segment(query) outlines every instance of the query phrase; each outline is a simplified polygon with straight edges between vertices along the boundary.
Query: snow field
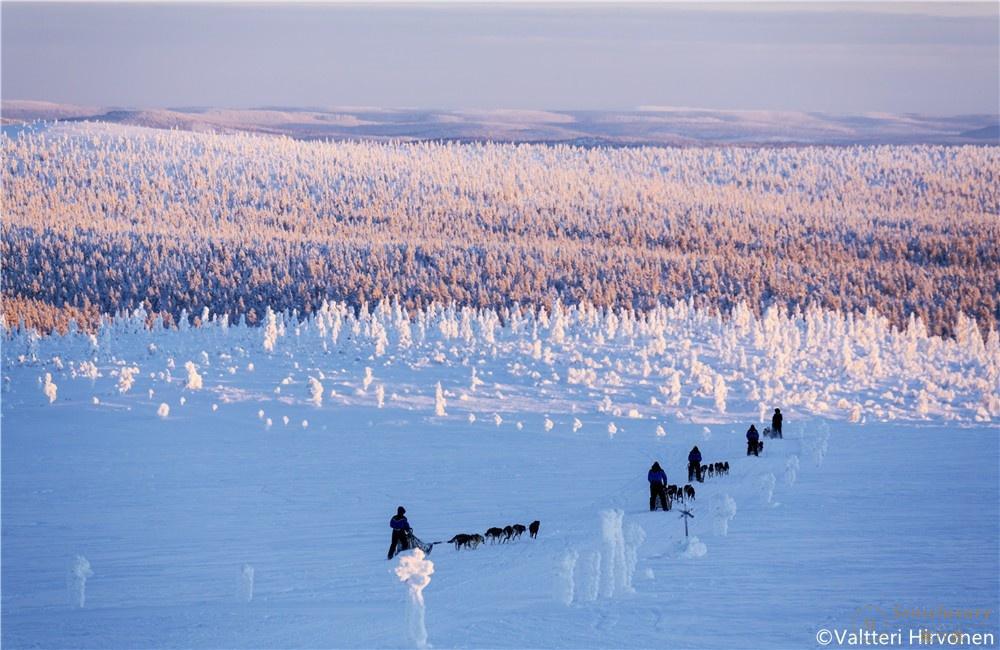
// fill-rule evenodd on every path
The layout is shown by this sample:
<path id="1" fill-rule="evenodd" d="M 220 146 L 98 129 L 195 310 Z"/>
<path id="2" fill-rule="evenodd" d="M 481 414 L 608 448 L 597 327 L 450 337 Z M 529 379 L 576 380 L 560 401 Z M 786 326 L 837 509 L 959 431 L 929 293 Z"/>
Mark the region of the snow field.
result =
<path id="1" fill-rule="evenodd" d="M 996 389 L 995 335 L 950 342 L 889 330 L 877 316 L 849 320 L 825 311 L 792 318 L 773 311 L 761 320 L 739 311 L 727 322 L 683 305 L 641 317 L 559 308 L 554 314 L 508 315 L 504 328 L 486 314 L 436 308 L 408 322 L 389 304 L 359 318 L 332 304 L 309 322 L 271 313 L 264 328 L 227 327 L 203 317 L 204 327 L 152 333 L 139 326 L 141 316 L 120 320 L 92 337 L 8 335 L 4 349 L 3 437 L 3 642 L 8 647 L 654 647 L 809 647 L 819 627 L 856 625 L 855 611 L 866 605 L 989 607 L 998 602 L 998 442 L 990 408 Z M 386 556 L 389 517 L 400 504 L 425 542 L 539 518 L 540 537 L 457 552 L 445 544 L 434 549 L 418 601 Z M 672 483 L 684 484 L 687 451 L 698 443 L 707 462 L 730 461 L 730 474 L 697 484 L 688 539 L 677 511 L 648 513 L 647 468 L 658 459 Z M 767 440 L 761 458 L 746 458 L 743 432 L 772 402 L 786 414 L 785 440 Z M 718 376 L 726 381 L 726 413 L 718 412 Z M 52 403 L 43 389 L 46 372 L 59 389 Z"/>

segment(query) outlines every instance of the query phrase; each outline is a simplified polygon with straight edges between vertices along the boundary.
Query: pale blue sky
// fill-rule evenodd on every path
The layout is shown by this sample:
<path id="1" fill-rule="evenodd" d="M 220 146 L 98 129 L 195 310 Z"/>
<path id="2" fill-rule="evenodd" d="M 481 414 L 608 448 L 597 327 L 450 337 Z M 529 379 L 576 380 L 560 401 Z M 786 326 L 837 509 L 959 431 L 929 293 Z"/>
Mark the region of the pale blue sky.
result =
<path id="1" fill-rule="evenodd" d="M 644 104 L 730 109 L 774 109 L 837 112 L 996 113 L 1000 102 L 1000 4 L 837 4 L 489 5 L 170 4 L 6 3 L 2 2 L 2 93 L 4 99 L 36 99 L 79 104 L 134 106 L 357 106 L 469 108 L 630 109 Z"/>

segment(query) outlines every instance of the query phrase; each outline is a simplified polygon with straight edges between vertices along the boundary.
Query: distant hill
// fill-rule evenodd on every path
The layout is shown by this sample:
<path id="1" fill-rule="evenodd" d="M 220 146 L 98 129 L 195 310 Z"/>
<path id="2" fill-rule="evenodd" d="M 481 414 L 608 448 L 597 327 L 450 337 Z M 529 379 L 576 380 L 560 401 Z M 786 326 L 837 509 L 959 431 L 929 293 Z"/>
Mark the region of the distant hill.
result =
<path id="1" fill-rule="evenodd" d="M 665 107 L 644 107 L 630 111 L 444 110 L 391 109 L 363 107 L 310 108 L 290 107 L 268 107 L 253 109 L 226 109 L 202 107 L 165 108 L 97 107 L 56 104 L 48 102 L 12 100 L 3 102 L 0 116 L 4 125 L 40 120 L 96 121 L 159 128 L 173 128 L 192 131 L 251 132 L 284 135 L 301 139 L 440 140 L 562 143 L 588 146 L 605 145 L 631 146 L 644 145 L 689 146 L 720 144 L 762 145 L 801 144 L 896 144 L 919 143 L 954 144 L 1000 141 L 997 115 L 930 116 L 876 113 L 849 115 L 780 111 L 729 111 Z"/>
<path id="2" fill-rule="evenodd" d="M 996 124 L 964 132 L 960 136 L 973 139 L 989 140 L 994 144 L 1000 144 L 1000 124 Z"/>

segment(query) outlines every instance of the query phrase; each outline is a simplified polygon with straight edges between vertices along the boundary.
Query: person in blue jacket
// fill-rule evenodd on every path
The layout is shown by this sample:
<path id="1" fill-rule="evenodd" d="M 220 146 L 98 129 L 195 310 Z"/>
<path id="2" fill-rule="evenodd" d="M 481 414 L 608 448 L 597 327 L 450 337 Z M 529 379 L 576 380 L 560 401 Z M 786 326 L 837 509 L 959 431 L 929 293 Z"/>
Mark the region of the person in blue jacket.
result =
<path id="1" fill-rule="evenodd" d="M 666 495 L 667 476 L 665 472 L 661 467 L 658 462 L 654 462 L 647 474 L 650 487 L 650 499 L 649 503 L 650 511 L 655 511 L 656 508 L 655 503 L 657 498 L 659 498 L 663 511 L 670 511 L 670 505 Z"/>
<path id="2" fill-rule="evenodd" d="M 409 536 L 411 529 L 405 516 L 405 507 L 399 506 L 397 510 L 397 514 L 390 519 L 390 526 L 392 530 L 391 544 L 388 553 L 388 559 L 392 559 L 396 553 L 409 549 Z"/>
<path id="3" fill-rule="evenodd" d="M 703 482 L 701 467 L 702 456 L 700 450 L 695 445 L 689 454 L 688 459 L 689 463 L 688 468 L 688 482 L 692 481 L 696 477 L 698 482 Z"/>
<path id="4" fill-rule="evenodd" d="M 759 447 L 758 443 L 759 439 L 759 434 L 754 424 L 751 424 L 746 434 L 747 442 L 747 456 L 753 455 L 755 456 L 759 456 Z"/>

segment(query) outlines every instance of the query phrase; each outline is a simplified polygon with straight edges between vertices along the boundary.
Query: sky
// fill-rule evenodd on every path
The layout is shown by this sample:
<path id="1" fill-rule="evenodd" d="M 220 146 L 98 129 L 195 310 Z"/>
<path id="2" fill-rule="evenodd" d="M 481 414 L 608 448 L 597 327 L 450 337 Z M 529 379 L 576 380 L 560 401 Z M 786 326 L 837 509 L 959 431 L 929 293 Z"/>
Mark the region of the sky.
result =
<path id="1" fill-rule="evenodd" d="M 852 113 L 875 112 L 939 114 L 998 113 L 1000 102 L 1000 3 L 860 3 L 540 4 L 513 3 L 497 5 L 386 3 L 367 4 L 167 3 L 17 3 L 0 2 L 2 20 L 2 99 L 28 99 L 98 106 L 159 107 L 363 106 L 453 109 L 482 108 L 625 110 L 654 105 L 725 109 L 762 109 Z"/>

